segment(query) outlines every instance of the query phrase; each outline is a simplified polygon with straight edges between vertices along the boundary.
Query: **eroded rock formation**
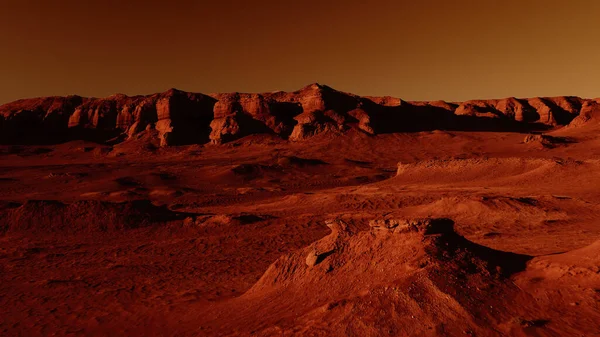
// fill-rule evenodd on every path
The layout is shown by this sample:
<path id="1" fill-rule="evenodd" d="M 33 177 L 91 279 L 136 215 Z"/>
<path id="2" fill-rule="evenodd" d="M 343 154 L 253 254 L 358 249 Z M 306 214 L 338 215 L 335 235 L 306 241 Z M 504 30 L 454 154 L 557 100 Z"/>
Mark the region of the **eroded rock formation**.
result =
<path id="1" fill-rule="evenodd" d="M 277 92 L 257 94 L 236 93 L 205 95 L 172 89 L 162 93 L 145 96 L 128 96 L 119 94 L 104 98 L 84 98 L 77 96 L 36 98 L 17 101 L 0 106 L 0 139 L 3 143 L 36 142 L 60 142 L 72 139 L 105 140 L 119 136 L 123 141 L 149 129 L 156 129 L 161 146 L 212 142 L 218 144 L 234 140 L 252 134 L 271 134 L 294 141 L 304 140 L 325 132 L 341 133 L 353 128 L 370 135 L 384 133 L 426 131 L 438 129 L 455 130 L 525 130 L 534 126 L 554 127 L 568 124 L 579 115 L 583 107 L 589 108 L 593 101 L 574 97 L 531 98 L 527 99 L 510 98 L 489 100 L 475 100 L 458 103 L 440 101 L 426 102 L 409 102 L 393 97 L 364 97 L 342 92 L 320 84 L 313 84 L 293 92 Z"/>

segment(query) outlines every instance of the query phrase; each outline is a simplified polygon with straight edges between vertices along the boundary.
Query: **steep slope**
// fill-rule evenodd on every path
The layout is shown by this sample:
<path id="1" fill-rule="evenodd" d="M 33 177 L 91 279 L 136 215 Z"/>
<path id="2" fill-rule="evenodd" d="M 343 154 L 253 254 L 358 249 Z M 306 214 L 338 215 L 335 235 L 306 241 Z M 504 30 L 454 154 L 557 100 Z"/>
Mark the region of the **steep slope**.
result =
<path id="1" fill-rule="evenodd" d="M 68 96 L 66 97 L 49 97 L 28 99 L 20 100 L 0 106 L 0 142 L 17 143 L 32 143 L 43 142 L 48 139 L 55 139 L 59 141 L 63 141 L 67 139 L 65 135 L 68 129 L 69 119 L 78 106 L 86 103 L 88 99 L 77 96 Z"/>
<path id="2" fill-rule="evenodd" d="M 212 111 L 215 100 L 205 95 L 185 92 L 174 89 L 162 93 L 149 96 L 140 96 L 130 97 L 123 95 L 116 95 L 103 99 L 92 99 L 78 107 L 69 118 L 68 127 L 79 131 L 83 134 L 93 132 L 114 136 L 124 132 L 130 137 L 150 127 L 158 131 L 162 145 L 198 143 L 207 141 L 210 130 L 208 126 L 212 119 Z"/>
<path id="3" fill-rule="evenodd" d="M 246 94 L 235 93 L 231 94 L 218 94 L 214 96 L 218 100 L 214 107 L 214 118 L 210 125 L 212 130 L 210 136 L 211 141 L 218 144 L 239 138 L 250 134 L 261 133 L 275 133 L 283 138 L 287 138 L 291 132 L 294 123 L 293 118 L 302 111 L 301 105 L 292 103 L 293 102 L 277 101 L 268 95 L 256 94 Z"/>
<path id="4" fill-rule="evenodd" d="M 597 128 L 600 124 L 600 100 L 592 100 L 585 102 L 581 108 L 579 115 L 571 121 L 568 125 L 569 128 Z"/>

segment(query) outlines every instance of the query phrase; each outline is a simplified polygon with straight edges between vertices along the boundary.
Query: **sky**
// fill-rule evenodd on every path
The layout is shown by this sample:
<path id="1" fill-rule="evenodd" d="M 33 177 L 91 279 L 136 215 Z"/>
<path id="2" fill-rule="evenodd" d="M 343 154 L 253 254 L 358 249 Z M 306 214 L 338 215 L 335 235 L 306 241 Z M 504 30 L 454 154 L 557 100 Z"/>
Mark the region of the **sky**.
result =
<path id="1" fill-rule="evenodd" d="M 588 0 L 409 0 L 339 0 L 242 0 L 188 1 L 122 0 L 0 0 L 0 103 L 28 97 L 76 94 L 101 98 L 116 93 L 149 94 L 173 88 L 201 93 L 292 91 L 314 82 L 328 85 L 336 89 L 363 95 L 388 95 L 410 100 L 438 100 L 459 101 L 468 99 L 572 95 L 591 98 L 600 96 L 600 1 Z"/>

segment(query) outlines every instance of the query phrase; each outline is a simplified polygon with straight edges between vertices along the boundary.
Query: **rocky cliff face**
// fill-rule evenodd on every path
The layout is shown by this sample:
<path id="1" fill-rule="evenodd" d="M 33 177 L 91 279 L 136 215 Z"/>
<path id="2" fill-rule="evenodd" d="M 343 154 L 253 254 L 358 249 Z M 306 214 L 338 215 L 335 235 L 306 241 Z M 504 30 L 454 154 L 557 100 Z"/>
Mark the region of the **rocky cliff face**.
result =
<path id="1" fill-rule="evenodd" d="M 597 127 L 600 121 L 600 98 L 595 100 L 589 100 L 584 103 L 581 108 L 577 117 L 568 125 L 570 128 L 593 127 Z"/>
<path id="2" fill-rule="evenodd" d="M 214 143 L 220 143 L 232 140 L 254 133 L 274 133 L 286 139 L 291 132 L 294 123 L 293 118 L 302 110 L 299 104 L 281 100 L 279 101 L 267 94 L 248 94 L 235 93 L 231 94 L 221 94 L 215 95 L 217 101 L 214 107 L 214 118 L 210 125 L 211 129 L 210 139 Z"/>
<path id="3" fill-rule="evenodd" d="M 209 125 L 213 118 L 213 107 L 216 101 L 211 97 L 201 94 L 183 92 L 175 89 L 171 89 L 163 93 L 146 96 L 138 96 L 130 97 L 120 94 L 101 99 L 90 99 L 76 108 L 68 120 L 68 128 L 82 132 L 93 132 L 106 135 L 123 133 L 130 137 L 149 128 L 157 129 L 162 145 L 206 142 L 210 132 Z"/>
<path id="4" fill-rule="evenodd" d="M 67 97 L 49 97 L 20 100 L 0 106 L 0 140 L 4 142 L 38 142 L 48 139 L 55 139 L 59 141 L 66 140 L 66 134 L 68 130 L 69 119 L 77 108 L 82 105 L 87 103 L 88 99 L 77 96 L 69 96 Z"/>
<path id="5" fill-rule="evenodd" d="M 147 130 L 156 130 L 162 146 L 197 143 L 224 143 L 252 134 L 262 133 L 271 134 L 293 141 L 300 141 L 322 133 L 341 133 L 354 128 L 371 135 L 395 132 L 410 132 L 440 129 L 453 130 L 505 131 L 566 125 L 579 115 L 583 106 L 588 107 L 591 101 L 575 97 L 554 97 L 550 98 L 475 100 L 457 103 L 439 102 L 408 102 L 392 97 L 363 97 L 338 91 L 327 86 L 313 84 L 294 92 L 278 92 L 258 94 L 235 93 L 207 95 L 185 92 L 174 89 L 162 93 L 145 96 L 114 95 L 106 98 L 85 98 L 77 96 L 36 98 L 17 101 L 0 106 L 0 141 L 4 143 L 59 142 L 74 139 L 105 140 L 119 136 L 124 140 Z"/>

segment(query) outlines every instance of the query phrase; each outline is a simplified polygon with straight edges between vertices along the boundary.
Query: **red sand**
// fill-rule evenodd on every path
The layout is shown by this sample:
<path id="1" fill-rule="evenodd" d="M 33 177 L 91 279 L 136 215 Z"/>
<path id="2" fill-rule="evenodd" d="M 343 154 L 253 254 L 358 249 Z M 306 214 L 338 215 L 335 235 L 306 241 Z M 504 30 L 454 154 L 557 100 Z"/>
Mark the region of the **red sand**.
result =
<path id="1" fill-rule="evenodd" d="M 219 144 L 202 143 L 161 147 L 161 130 L 142 130 L 133 137 L 100 143 L 78 138 L 20 146 L 9 144 L 0 146 L 0 335 L 9 336 L 221 336 L 247 335 L 372 336 L 592 336 L 600 334 L 600 194 L 599 138 L 595 103 L 587 101 L 573 113 L 571 124 L 556 123 L 542 135 L 528 136 L 521 128 L 420 130 L 369 133 L 351 122 L 343 129 L 314 125 L 319 131 L 292 142 L 276 133 L 239 134 Z M 383 106 L 403 104 L 399 101 L 372 99 Z M 574 99 L 554 100 L 556 106 Z M 510 99 L 499 106 L 516 105 Z"/>

